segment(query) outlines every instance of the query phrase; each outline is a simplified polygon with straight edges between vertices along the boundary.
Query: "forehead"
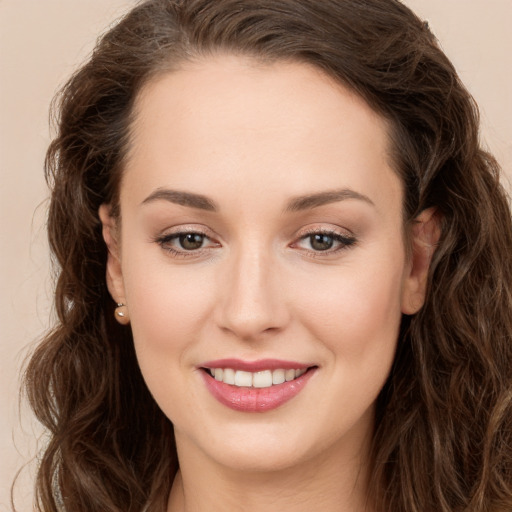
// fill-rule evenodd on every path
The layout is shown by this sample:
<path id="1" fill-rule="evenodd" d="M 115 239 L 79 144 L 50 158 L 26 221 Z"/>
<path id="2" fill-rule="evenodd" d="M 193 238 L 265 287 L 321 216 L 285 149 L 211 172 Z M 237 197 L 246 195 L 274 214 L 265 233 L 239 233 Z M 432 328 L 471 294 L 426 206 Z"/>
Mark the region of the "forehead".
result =
<path id="1" fill-rule="evenodd" d="M 261 117 L 267 114 L 264 131 L 291 127 L 286 125 L 286 120 L 296 121 L 294 130 L 313 128 L 312 122 L 322 116 L 327 128 L 329 121 L 335 121 L 330 132 L 339 136 L 341 132 L 337 129 L 352 122 L 354 115 L 367 126 L 373 125 L 378 129 L 367 131 L 368 137 L 378 134 L 387 138 L 388 122 L 378 114 L 359 96 L 318 68 L 306 63 L 294 61 L 280 61 L 268 62 L 245 56 L 221 54 L 184 63 L 178 69 L 157 75 L 144 86 L 137 96 L 134 108 L 135 120 L 133 133 L 140 133 L 157 115 L 159 119 L 172 111 L 174 118 L 168 118 L 168 128 L 172 123 L 179 129 L 186 129 L 188 123 L 195 124 L 194 131 L 202 127 L 204 122 L 215 118 L 216 125 L 225 120 L 234 128 L 251 126 L 256 130 Z"/>
<path id="2" fill-rule="evenodd" d="M 136 100 L 131 135 L 131 148 L 126 169 L 126 182 L 130 183 L 130 174 L 138 175 L 136 188 L 147 193 L 158 187 L 171 185 L 175 188 L 200 189 L 213 181 L 223 183 L 239 180 L 239 185 L 268 192 L 274 186 L 285 186 L 290 195 L 343 186 L 362 188 L 376 196 L 390 193 L 382 182 L 391 180 L 395 190 L 400 181 L 389 165 L 389 139 L 387 122 L 362 99 L 313 66 L 295 62 L 263 63 L 250 58 L 222 55 L 185 64 L 178 70 L 162 74 L 146 84 Z"/>

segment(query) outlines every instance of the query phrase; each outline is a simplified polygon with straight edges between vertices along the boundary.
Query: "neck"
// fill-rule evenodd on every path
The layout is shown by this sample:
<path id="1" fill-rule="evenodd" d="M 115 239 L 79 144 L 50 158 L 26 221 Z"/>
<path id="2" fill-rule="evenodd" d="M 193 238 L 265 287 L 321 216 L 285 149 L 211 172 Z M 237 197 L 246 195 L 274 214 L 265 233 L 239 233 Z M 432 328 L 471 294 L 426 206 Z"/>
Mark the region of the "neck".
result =
<path id="1" fill-rule="evenodd" d="M 295 467 L 269 471 L 250 471 L 234 469 L 219 465 L 204 456 L 180 457 L 180 469 L 175 479 L 169 500 L 168 512 L 225 512 L 225 510 L 251 512 L 266 512 L 270 510 L 301 512 L 320 510 L 324 512 L 369 512 L 373 510 L 367 502 L 368 472 L 362 461 L 368 458 L 353 454 L 342 461 L 339 456 L 332 457 L 330 449 L 328 453 L 324 453 Z"/>

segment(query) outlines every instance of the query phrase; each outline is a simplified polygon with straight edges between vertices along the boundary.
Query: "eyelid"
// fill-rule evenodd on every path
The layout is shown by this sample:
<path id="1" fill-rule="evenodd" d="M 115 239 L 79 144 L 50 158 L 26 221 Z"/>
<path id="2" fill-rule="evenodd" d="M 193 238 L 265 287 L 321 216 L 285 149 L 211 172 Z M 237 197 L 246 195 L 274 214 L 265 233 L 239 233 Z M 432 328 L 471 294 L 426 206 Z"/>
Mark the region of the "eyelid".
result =
<path id="1" fill-rule="evenodd" d="M 206 226 L 194 224 L 189 225 L 180 225 L 169 228 L 156 236 L 151 240 L 159 245 L 162 249 L 177 258 L 198 258 L 214 249 L 222 246 L 217 237 Z M 350 230 L 336 226 L 307 226 L 298 231 L 289 247 L 300 250 L 312 257 L 323 258 L 327 258 L 352 247 L 358 242 L 357 238 Z M 189 250 L 172 246 L 170 243 L 185 234 L 199 234 L 209 241 L 207 246 Z M 308 249 L 300 246 L 302 242 L 313 235 L 320 235 L 328 236 L 333 238 L 335 243 L 335 247 L 323 250 Z"/>
<path id="2" fill-rule="evenodd" d="M 215 239 L 212 232 L 205 227 L 191 224 L 193 225 L 181 225 L 170 228 L 155 236 L 152 241 L 158 244 L 165 251 L 172 254 L 173 257 L 192 258 L 200 257 L 203 254 L 213 248 L 222 246 L 219 242 Z M 197 234 L 203 236 L 211 242 L 209 246 L 203 247 L 193 250 L 180 249 L 169 244 L 181 236 L 187 234 Z"/>
<path id="3" fill-rule="evenodd" d="M 210 228 L 206 227 L 205 225 L 199 224 L 189 223 L 191 224 L 178 224 L 174 226 L 170 226 L 164 229 L 160 230 L 158 234 L 153 237 L 154 240 L 189 233 L 195 233 L 203 235 L 209 238 L 215 238 L 215 235 Z"/>
<path id="4" fill-rule="evenodd" d="M 339 252 L 353 247 L 358 241 L 355 235 L 348 230 L 336 227 L 317 226 L 319 227 L 309 227 L 304 230 L 298 232 L 293 243 L 289 246 L 308 253 L 314 257 L 328 257 Z M 338 247 L 321 251 L 312 249 L 306 249 L 298 246 L 299 243 L 312 236 L 317 234 L 331 236 L 339 245 Z"/>
<path id="5" fill-rule="evenodd" d="M 308 226 L 299 230 L 296 236 L 298 238 L 305 237 L 314 234 L 334 234 L 342 236 L 349 238 L 355 236 L 354 233 L 347 229 L 336 226 L 328 225 L 330 226 L 320 225 L 316 225 L 314 226 Z"/>

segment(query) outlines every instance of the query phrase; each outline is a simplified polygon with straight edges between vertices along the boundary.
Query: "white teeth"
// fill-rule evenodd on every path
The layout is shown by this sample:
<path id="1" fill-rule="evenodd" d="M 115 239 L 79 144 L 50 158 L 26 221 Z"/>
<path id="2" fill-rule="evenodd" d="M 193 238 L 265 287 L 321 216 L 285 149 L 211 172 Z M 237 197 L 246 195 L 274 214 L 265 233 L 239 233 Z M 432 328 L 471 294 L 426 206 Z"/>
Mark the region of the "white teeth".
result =
<path id="1" fill-rule="evenodd" d="M 235 385 L 241 387 L 251 387 L 252 385 L 252 373 L 244 371 L 236 371 L 235 374 Z"/>
<path id="2" fill-rule="evenodd" d="M 268 370 L 257 372 L 253 374 L 253 387 L 258 388 L 264 388 L 272 386 L 272 371 Z"/>
<path id="3" fill-rule="evenodd" d="M 235 372 L 233 369 L 225 368 L 223 374 L 223 382 L 227 384 L 231 384 L 231 385 L 235 384 Z"/>
<path id="4" fill-rule="evenodd" d="M 285 382 L 285 370 L 281 369 L 277 369 L 272 372 L 272 384 L 276 385 Z"/>
<path id="5" fill-rule="evenodd" d="M 287 382 L 295 379 L 296 375 L 296 371 L 292 369 L 290 370 L 286 370 L 285 375 L 285 379 Z"/>
<path id="6" fill-rule="evenodd" d="M 217 381 L 221 381 L 227 384 L 243 387 L 265 388 L 291 381 L 305 374 L 307 370 L 306 368 L 300 369 L 287 369 L 265 370 L 254 373 L 240 370 L 236 371 L 229 368 L 209 368 L 208 371 Z"/>

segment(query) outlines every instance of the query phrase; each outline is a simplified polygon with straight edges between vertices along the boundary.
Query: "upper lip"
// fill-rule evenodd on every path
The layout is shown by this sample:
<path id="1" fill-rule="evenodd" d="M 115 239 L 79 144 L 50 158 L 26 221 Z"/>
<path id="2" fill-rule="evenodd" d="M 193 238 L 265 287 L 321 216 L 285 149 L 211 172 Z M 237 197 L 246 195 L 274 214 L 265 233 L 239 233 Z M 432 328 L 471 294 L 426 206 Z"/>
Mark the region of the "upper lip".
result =
<path id="1" fill-rule="evenodd" d="M 285 369 L 306 369 L 314 365 L 307 364 L 294 361 L 290 361 L 274 359 L 264 359 L 252 361 L 246 361 L 234 358 L 227 358 L 204 362 L 198 366 L 204 368 L 229 368 L 235 370 L 239 370 L 251 372 L 255 372 L 267 370 Z"/>

